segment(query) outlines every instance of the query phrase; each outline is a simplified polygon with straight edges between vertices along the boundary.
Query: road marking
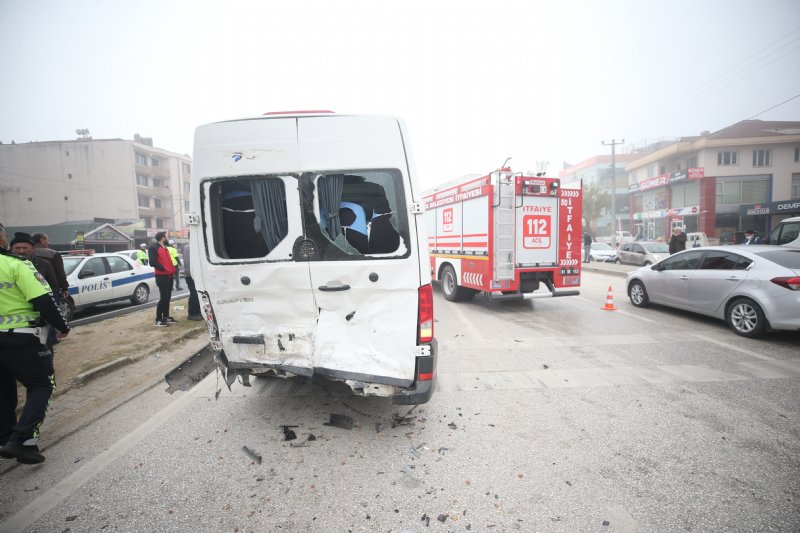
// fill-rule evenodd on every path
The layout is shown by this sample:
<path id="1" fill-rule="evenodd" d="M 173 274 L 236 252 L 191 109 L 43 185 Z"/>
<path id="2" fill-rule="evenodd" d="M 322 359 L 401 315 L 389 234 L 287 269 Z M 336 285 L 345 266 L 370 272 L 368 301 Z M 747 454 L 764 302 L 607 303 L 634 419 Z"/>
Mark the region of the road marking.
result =
<path id="1" fill-rule="evenodd" d="M 800 377 L 800 362 L 775 360 L 760 362 L 737 362 L 738 370 L 734 372 L 710 368 L 698 365 L 673 365 L 630 367 L 604 367 L 569 369 L 545 369 L 514 371 L 455 373 L 439 373 L 437 377 L 437 392 L 512 390 L 527 390 L 531 389 L 601 387 L 628 385 L 666 385 L 682 383 L 694 383 L 725 382 L 796 378 Z"/>
<path id="2" fill-rule="evenodd" d="M 459 304 L 455 304 L 451 303 L 451 304 L 447 306 L 456 316 L 463 325 L 466 326 L 463 330 L 468 332 L 482 342 L 486 342 L 485 338 L 482 334 L 479 328 L 475 327 L 475 325 L 470 321 L 459 307 Z"/>
<path id="3" fill-rule="evenodd" d="M 76 471 L 64 478 L 52 488 L 9 517 L 6 521 L 0 523 L 0 528 L 4 531 L 21 531 L 26 530 L 41 517 L 62 503 L 82 486 L 94 478 L 110 464 L 120 458 L 199 396 L 203 394 L 214 395 L 215 381 L 209 377 L 160 411 L 137 428 L 121 438 L 107 449 L 86 463 Z"/>
<path id="4" fill-rule="evenodd" d="M 691 333 L 689 334 L 703 341 L 718 345 L 730 350 L 736 351 L 756 358 L 768 361 L 775 361 L 775 359 L 756 352 L 714 339 L 698 333 Z"/>

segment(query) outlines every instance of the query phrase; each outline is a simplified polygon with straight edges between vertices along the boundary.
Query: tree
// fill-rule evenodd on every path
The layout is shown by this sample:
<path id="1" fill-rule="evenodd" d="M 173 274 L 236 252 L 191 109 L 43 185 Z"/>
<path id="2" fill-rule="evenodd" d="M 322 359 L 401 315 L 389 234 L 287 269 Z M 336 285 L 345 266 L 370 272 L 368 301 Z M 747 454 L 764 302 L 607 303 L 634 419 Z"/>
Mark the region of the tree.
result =
<path id="1" fill-rule="evenodd" d="M 583 214 L 587 227 L 591 228 L 593 224 L 596 229 L 596 222 L 603 211 L 610 208 L 610 196 L 607 191 L 601 190 L 594 184 L 589 184 L 584 186 L 583 193 L 582 208 Z"/>

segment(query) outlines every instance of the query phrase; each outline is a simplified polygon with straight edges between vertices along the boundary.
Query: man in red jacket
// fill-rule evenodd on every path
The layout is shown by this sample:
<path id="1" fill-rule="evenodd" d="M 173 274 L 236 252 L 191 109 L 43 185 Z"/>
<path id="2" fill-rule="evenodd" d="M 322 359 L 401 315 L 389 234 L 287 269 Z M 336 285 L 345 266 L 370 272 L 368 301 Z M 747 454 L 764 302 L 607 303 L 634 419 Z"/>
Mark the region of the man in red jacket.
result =
<path id="1" fill-rule="evenodd" d="M 155 326 L 160 327 L 167 326 L 171 323 L 178 323 L 175 319 L 169 316 L 169 308 L 171 297 L 173 276 L 177 273 L 169 252 L 166 246 L 167 239 L 166 232 L 157 232 L 155 236 L 156 243 L 148 249 L 149 261 L 149 265 L 155 269 L 155 280 L 160 293 L 160 298 L 157 307 Z"/>

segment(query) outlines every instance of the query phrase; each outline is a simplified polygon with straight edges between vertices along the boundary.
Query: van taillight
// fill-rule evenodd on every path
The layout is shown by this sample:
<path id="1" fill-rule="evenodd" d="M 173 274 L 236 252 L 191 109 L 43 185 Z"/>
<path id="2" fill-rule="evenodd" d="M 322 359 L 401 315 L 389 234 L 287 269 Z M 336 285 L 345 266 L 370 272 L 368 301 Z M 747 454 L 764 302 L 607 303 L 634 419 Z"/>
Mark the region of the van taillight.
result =
<path id="1" fill-rule="evenodd" d="M 419 287 L 418 296 L 418 341 L 421 343 L 431 342 L 433 339 L 433 304 L 432 285 L 428 284 L 423 286 Z"/>
<path id="2" fill-rule="evenodd" d="M 797 291 L 800 290 L 800 277 L 777 277 L 770 280 L 771 282 L 791 290 Z"/>

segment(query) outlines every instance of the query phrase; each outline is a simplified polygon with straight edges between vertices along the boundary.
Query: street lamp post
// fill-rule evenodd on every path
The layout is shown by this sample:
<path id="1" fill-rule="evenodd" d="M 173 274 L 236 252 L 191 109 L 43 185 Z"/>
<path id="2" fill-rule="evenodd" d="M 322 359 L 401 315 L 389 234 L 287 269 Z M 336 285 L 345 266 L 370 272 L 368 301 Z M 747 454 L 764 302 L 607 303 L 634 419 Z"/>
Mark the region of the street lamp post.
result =
<path id="1" fill-rule="evenodd" d="M 611 142 L 601 141 L 602 145 L 606 146 L 610 145 L 612 158 L 611 169 L 612 186 L 611 193 L 611 207 L 612 229 L 612 234 L 611 238 L 613 247 L 617 246 L 616 231 L 617 231 L 616 224 L 616 176 L 615 153 L 615 149 L 616 145 L 620 145 L 626 143 L 623 138 L 619 143 L 613 138 Z"/>

